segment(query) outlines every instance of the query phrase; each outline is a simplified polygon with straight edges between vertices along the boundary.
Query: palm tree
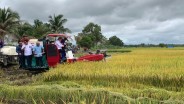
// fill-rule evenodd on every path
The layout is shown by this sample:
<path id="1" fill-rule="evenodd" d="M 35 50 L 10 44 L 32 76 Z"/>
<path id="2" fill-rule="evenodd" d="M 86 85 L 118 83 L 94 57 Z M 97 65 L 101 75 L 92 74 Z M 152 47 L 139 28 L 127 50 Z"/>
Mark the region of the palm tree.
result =
<path id="1" fill-rule="evenodd" d="M 11 33 L 14 28 L 19 24 L 19 17 L 18 13 L 13 11 L 9 8 L 5 9 L 7 8 L 1 9 L 0 7 L 0 37 L 2 40 L 7 33 Z"/>
<path id="2" fill-rule="evenodd" d="M 34 21 L 34 27 L 36 28 L 44 24 L 43 23 L 43 22 L 37 19 L 35 20 Z"/>
<path id="3" fill-rule="evenodd" d="M 67 22 L 67 19 L 63 19 L 63 15 L 56 15 L 58 16 L 54 15 L 53 17 L 51 16 L 49 16 L 49 21 L 50 27 L 53 33 L 66 33 L 66 32 L 70 33 L 71 32 L 67 27 L 66 29 L 63 25 Z"/>
<path id="4" fill-rule="evenodd" d="M 14 32 L 16 37 L 20 39 L 23 35 L 28 35 L 32 34 L 32 25 L 27 22 L 20 22 L 18 26 L 15 28 L 14 27 L 14 31 L 12 32 Z"/>
<path id="5" fill-rule="evenodd" d="M 45 35 L 49 33 L 50 29 L 49 30 L 49 25 L 47 23 L 43 23 L 43 22 L 37 19 L 35 20 L 34 21 L 33 30 L 33 34 L 32 35 L 37 38 L 43 37 Z"/>

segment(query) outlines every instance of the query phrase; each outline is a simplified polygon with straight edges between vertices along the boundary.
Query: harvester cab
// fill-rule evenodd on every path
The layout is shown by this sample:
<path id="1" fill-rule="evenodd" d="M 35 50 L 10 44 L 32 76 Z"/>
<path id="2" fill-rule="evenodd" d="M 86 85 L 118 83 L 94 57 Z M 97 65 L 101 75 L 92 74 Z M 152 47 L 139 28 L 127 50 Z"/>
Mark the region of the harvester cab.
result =
<path id="1" fill-rule="evenodd" d="M 45 44 L 46 48 L 46 54 L 48 65 L 51 67 L 56 66 L 60 61 L 60 57 L 61 57 L 58 50 L 56 45 L 53 43 L 60 37 L 61 37 L 69 39 L 70 37 L 70 39 L 72 38 L 68 35 L 64 34 L 48 34 L 46 38 L 46 43 L 45 41 L 46 45 Z"/>

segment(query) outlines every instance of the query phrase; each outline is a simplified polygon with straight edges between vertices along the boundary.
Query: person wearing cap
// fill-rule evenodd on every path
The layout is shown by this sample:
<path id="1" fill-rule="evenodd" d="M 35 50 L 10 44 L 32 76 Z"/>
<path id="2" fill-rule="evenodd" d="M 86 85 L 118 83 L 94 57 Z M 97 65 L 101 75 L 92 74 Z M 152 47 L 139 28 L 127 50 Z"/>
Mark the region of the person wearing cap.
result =
<path id="1" fill-rule="evenodd" d="M 32 67 L 32 45 L 30 44 L 28 44 L 28 40 L 26 40 L 25 39 L 24 44 L 21 49 L 24 51 L 24 60 L 25 58 L 24 62 L 25 60 L 25 65 L 27 65 L 29 68 Z M 24 67 L 25 67 L 26 66 L 24 66 Z"/>
<path id="2" fill-rule="evenodd" d="M 60 54 L 60 61 L 62 61 L 62 47 L 64 47 L 64 45 L 60 42 L 62 41 L 62 37 L 59 37 L 55 42 L 55 44 L 57 47 Z"/>
<path id="3" fill-rule="evenodd" d="M 44 66 L 43 65 L 42 55 L 44 54 L 44 47 L 40 45 L 40 42 L 37 42 L 35 48 L 34 46 L 33 51 L 36 61 L 36 66 L 40 67 Z"/>

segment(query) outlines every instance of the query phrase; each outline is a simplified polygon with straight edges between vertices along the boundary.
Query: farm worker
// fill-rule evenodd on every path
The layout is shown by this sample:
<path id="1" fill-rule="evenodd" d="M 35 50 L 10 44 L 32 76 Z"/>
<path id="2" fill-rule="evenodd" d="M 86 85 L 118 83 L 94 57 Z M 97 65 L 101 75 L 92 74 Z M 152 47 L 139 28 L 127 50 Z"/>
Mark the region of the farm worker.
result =
<path id="1" fill-rule="evenodd" d="M 63 38 L 61 41 L 61 43 L 63 46 L 61 50 L 62 57 L 62 61 L 65 61 L 66 59 L 66 53 L 65 48 L 66 50 L 66 44 L 67 38 Z"/>
<path id="2" fill-rule="evenodd" d="M 29 68 L 32 67 L 32 45 L 30 44 L 28 44 L 28 40 L 26 40 L 25 39 L 24 44 L 21 49 L 24 51 L 24 56 L 25 60 L 24 60 Z"/>
<path id="3" fill-rule="evenodd" d="M 98 50 L 97 49 L 96 54 L 100 54 L 100 50 Z"/>
<path id="4" fill-rule="evenodd" d="M 61 43 L 62 37 L 59 37 L 55 42 L 55 44 L 57 47 L 60 54 L 60 62 L 62 62 L 62 49 L 61 51 L 62 47 L 64 47 L 63 43 L 62 45 Z"/>
<path id="5" fill-rule="evenodd" d="M 16 47 L 16 52 L 18 53 L 19 65 L 20 65 L 19 68 L 23 68 L 25 66 L 24 57 L 24 53 L 21 49 L 22 47 L 22 43 L 19 39 L 18 44 Z"/>
<path id="6" fill-rule="evenodd" d="M 43 65 L 42 55 L 44 54 L 44 47 L 40 45 L 40 42 L 37 42 L 35 48 L 34 46 L 33 51 L 36 61 L 36 66 L 42 67 Z"/>

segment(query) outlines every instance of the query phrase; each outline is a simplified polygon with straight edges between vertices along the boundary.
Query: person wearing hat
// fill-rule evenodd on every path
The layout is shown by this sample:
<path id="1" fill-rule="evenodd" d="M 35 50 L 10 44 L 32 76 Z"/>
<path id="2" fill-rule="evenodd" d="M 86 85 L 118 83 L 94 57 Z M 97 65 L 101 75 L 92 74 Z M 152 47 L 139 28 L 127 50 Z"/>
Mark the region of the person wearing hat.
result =
<path id="1" fill-rule="evenodd" d="M 24 52 L 25 65 L 29 66 L 28 67 L 28 68 L 32 67 L 32 45 L 30 44 L 28 44 L 28 40 L 24 40 L 24 44 L 21 49 L 24 51 Z M 24 65 L 24 67 L 25 67 L 25 66 Z"/>
<path id="2" fill-rule="evenodd" d="M 36 61 L 36 66 L 40 67 L 44 66 L 43 65 L 42 55 L 44 54 L 44 47 L 40 45 L 40 42 L 37 42 L 35 48 L 34 46 L 33 51 Z"/>

